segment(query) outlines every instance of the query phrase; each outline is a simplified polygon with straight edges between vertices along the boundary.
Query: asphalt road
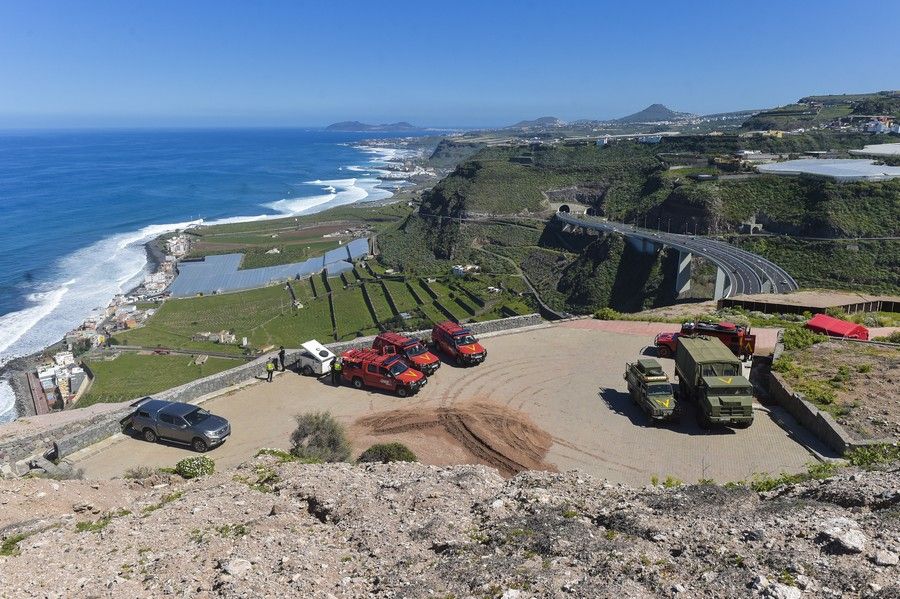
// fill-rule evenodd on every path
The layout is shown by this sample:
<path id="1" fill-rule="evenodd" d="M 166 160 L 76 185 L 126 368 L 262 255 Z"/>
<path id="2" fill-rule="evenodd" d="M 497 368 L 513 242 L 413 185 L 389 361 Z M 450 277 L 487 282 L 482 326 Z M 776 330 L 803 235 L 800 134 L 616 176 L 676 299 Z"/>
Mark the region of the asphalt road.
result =
<path id="1" fill-rule="evenodd" d="M 653 340 L 642 328 L 615 332 L 602 329 L 601 321 L 579 320 L 489 337 L 483 340 L 489 354 L 486 363 L 473 368 L 458 368 L 445 363 L 418 395 L 405 400 L 380 392 L 359 391 L 347 386 L 337 388 L 292 372 L 280 373 L 273 383 L 260 382 L 206 401 L 204 407 L 229 419 L 234 432 L 226 443 L 208 453 L 220 468 L 232 467 L 252 457 L 260 447 L 288 448 L 294 414 L 327 409 L 352 430 L 359 418 L 401 408 L 462 406 L 468 402 L 489 402 L 522 412 L 553 438 L 544 461 L 563 471 L 575 469 L 613 481 L 645 486 L 655 476 L 661 479 L 671 475 L 689 483 L 705 477 L 721 482 L 746 479 L 758 472 L 800 472 L 814 459 L 809 448 L 826 454 L 827 450 L 780 408 L 756 405 L 754 425 L 742 431 L 724 428 L 704 431 L 698 425 L 691 405 L 680 423 L 654 427 L 631 401 L 623 379 L 625 361 L 637 358 Z M 193 453 L 179 446 L 147 443 L 139 439 L 120 436 L 73 457 L 88 478 L 120 477 L 128 468 L 140 465 L 168 466 Z M 449 438 L 412 431 L 376 439 L 381 442 L 399 440 L 412 446 L 423 462 L 439 465 L 469 462 Z M 377 440 L 350 436 L 357 453 Z M 674 366 L 672 360 L 660 360 L 671 376 Z"/>
<path id="2" fill-rule="evenodd" d="M 608 233 L 615 232 L 630 237 L 643 239 L 704 257 L 718 266 L 725 274 L 729 282 L 726 297 L 737 295 L 771 292 L 776 293 L 786 293 L 799 289 L 796 281 L 780 266 L 757 255 L 721 241 L 705 237 L 685 235 L 658 231 L 615 222 L 601 220 L 586 216 L 557 213 L 556 218 L 567 224 Z"/>

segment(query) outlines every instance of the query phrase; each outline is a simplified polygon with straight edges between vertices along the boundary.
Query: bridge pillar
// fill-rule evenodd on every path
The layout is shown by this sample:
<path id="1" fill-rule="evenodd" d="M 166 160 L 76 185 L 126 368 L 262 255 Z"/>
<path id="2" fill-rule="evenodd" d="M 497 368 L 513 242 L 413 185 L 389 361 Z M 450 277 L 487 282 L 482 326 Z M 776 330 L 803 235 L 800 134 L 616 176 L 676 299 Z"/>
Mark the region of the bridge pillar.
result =
<path id="1" fill-rule="evenodd" d="M 714 299 L 717 300 L 724 298 L 730 289 L 730 285 L 726 276 L 726 273 L 721 268 L 717 268 L 715 288 L 714 295 Z"/>
<path id="2" fill-rule="evenodd" d="M 680 296 L 691 289 L 691 267 L 692 255 L 690 252 L 678 251 L 679 257 L 677 266 L 676 289 L 675 288 L 676 296 Z"/>
<path id="3" fill-rule="evenodd" d="M 647 254 L 656 252 L 657 248 L 657 244 L 650 240 L 649 239 L 629 236 L 625 238 L 633 248 L 639 252 Z"/>

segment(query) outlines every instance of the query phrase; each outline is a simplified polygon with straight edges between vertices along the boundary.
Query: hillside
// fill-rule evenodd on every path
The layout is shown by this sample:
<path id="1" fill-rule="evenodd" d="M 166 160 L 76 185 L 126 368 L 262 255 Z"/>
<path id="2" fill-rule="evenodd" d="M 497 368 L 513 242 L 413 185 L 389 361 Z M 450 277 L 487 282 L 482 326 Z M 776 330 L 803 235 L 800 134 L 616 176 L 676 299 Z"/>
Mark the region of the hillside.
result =
<path id="1" fill-rule="evenodd" d="M 357 132 L 386 132 L 409 131 L 419 130 L 420 128 L 405 122 L 399 122 L 387 124 L 380 124 L 376 125 L 368 124 L 357 121 L 345 121 L 334 123 L 324 128 L 328 131 Z"/>
<path id="2" fill-rule="evenodd" d="M 689 113 L 677 112 L 672 110 L 662 104 L 655 103 L 640 111 L 624 117 L 615 120 L 616 122 L 623 123 L 652 123 L 664 121 L 681 120 L 695 116 Z"/>
<path id="3" fill-rule="evenodd" d="M 180 593 L 201 596 L 406 597 L 631 597 L 668 596 L 746 597 L 750 594 L 771 597 L 827 596 L 895 598 L 899 592 L 896 539 L 900 538 L 900 470 L 850 472 L 757 493 L 744 486 L 680 486 L 678 480 L 644 490 L 609 484 L 579 473 L 526 472 L 508 481 L 481 465 L 438 468 L 413 463 L 365 466 L 280 464 L 270 457 L 260 457 L 234 470 L 186 482 L 158 475 L 142 480 L 97 482 L 32 480 L 0 481 L 2 549 L 0 583 L 8 596 L 157 596 Z M 35 574 L 34 564 L 53 575 Z"/>
<path id="4" fill-rule="evenodd" d="M 743 128 L 749 130 L 766 130 L 770 129 L 791 130 L 802 128 L 820 127 L 841 119 L 848 120 L 852 117 L 862 117 L 874 115 L 889 115 L 900 119 L 900 91 L 883 91 L 878 93 L 837 95 L 809 96 L 800 99 L 795 103 L 763 111 L 745 121 Z"/>
<path id="5" fill-rule="evenodd" d="M 546 116 L 531 120 L 523 120 L 507 127 L 507 129 L 540 128 L 552 128 L 566 126 L 565 122 L 556 117 L 550 116 Z"/>

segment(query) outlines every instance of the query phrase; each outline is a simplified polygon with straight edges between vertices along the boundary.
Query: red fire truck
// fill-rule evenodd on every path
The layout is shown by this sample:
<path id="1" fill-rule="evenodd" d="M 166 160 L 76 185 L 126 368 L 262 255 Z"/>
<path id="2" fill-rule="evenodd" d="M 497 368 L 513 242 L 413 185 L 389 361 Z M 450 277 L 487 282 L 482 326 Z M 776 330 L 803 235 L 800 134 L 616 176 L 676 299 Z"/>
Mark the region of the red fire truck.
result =
<path id="1" fill-rule="evenodd" d="M 485 349 L 477 340 L 469 329 L 462 327 L 458 324 L 451 321 L 435 324 L 432 331 L 432 342 L 437 349 L 451 357 L 460 365 L 475 365 L 484 361 L 487 353 Z"/>
<path id="2" fill-rule="evenodd" d="M 384 355 L 396 354 L 402 357 L 407 364 L 429 376 L 433 375 L 440 366 L 440 361 L 437 356 L 430 352 L 421 340 L 404 336 L 394 332 L 384 332 L 375 337 L 372 348 Z"/>
<path id="3" fill-rule="evenodd" d="M 391 391 L 401 397 L 405 397 L 415 394 L 428 382 L 424 374 L 406 365 L 402 358 L 398 354 L 384 355 L 372 349 L 352 349 L 342 353 L 342 380 L 348 382 L 358 389 L 369 387 Z"/>

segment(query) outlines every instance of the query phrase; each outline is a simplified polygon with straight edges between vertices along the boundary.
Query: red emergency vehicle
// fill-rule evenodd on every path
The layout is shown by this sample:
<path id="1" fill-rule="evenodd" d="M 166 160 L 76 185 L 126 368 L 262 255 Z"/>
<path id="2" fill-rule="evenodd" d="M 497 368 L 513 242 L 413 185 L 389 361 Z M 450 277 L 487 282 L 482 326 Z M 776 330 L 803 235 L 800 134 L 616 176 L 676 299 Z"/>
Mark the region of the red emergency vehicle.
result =
<path id="1" fill-rule="evenodd" d="M 719 338 L 735 355 L 744 359 L 751 358 L 755 351 L 755 335 L 750 334 L 750 327 L 729 322 L 710 323 L 706 322 L 688 322 L 683 323 L 679 333 L 661 333 L 656 336 L 655 343 L 659 356 L 664 358 L 675 356 L 678 336 L 693 336 L 700 335 Z"/>
<path id="2" fill-rule="evenodd" d="M 432 342 L 437 349 L 451 357 L 460 365 L 475 365 L 484 361 L 487 353 L 485 348 L 480 344 L 469 329 L 462 327 L 458 324 L 451 321 L 435 324 L 432 331 Z"/>
<path id="3" fill-rule="evenodd" d="M 358 389 L 369 387 L 395 392 L 398 396 L 405 397 L 414 394 L 428 382 L 424 374 L 406 365 L 402 358 L 397 354 L 383 355 L 372 349 L 352 349 L 342 353 L 342 368 L 341 372 L 342 380 L 348 382 Z"/>
<path id="4" fill-rule="evenodd" d="M 437 356 L 430 352 L 421 340 L 404 336 L 394 332 L 383 332 L 376 337 L 373 343 L 373 349 L 384 355 L 398 354 L 410 366 L 430 377 L 440 366 L 440 361 Z"/>

